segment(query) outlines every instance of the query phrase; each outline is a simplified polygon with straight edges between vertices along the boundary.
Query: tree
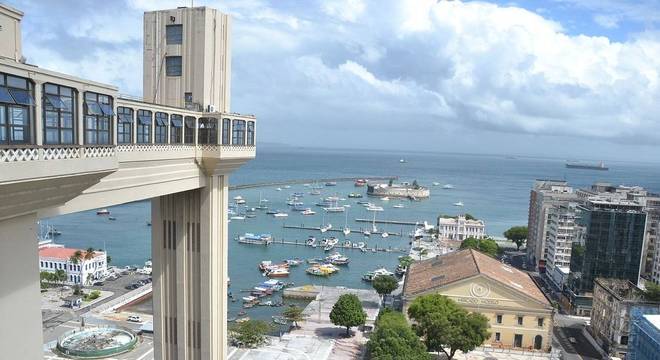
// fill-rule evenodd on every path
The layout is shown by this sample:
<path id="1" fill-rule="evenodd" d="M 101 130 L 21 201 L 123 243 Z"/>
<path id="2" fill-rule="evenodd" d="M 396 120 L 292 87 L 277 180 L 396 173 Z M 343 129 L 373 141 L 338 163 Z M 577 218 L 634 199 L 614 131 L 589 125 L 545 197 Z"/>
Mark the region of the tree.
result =
<path id="1" fill-rule="evenodd" d="M 58 269 L 54 274 L 54 280 L 58 282 L 63 282 L 67 280 L 67 276 L 65 271 L 61 269 Z"/>
<path id="2" fill-rule="evenodd" d="M 93 259 L 96 253 L 92 247 L 89 247 L 85 252 L 84 258 L 85 260 L 89 260 Z"/>
<path id="3" fill-rule="evenodd" d="M 386 295 L 397 289 L 399 285 L 397 279 L 393 276 L 385 275 L 381 275 L 375 277 L 372 283 L 373 287 L 379 295 Z"/>
<path id="4" fill-rule="evenodd" d="M 409 267 L 414 261 L 414 259 L 410 256 L 407 255 L 400 258 L 399 259 L 399 264 L 403 267 Z"/>
<path id="5" fill-rule="evenodd" d="M 467 248 L 475 249 L 479 250 L 479 239 L 477 239 L 473 237 L 468 237 L 462 241 L 461 246 L 460 244 L 460 249 L 469 249 Z"/>
<path id="6" fill-rule="evenodd" d="M 375 360 L 394 360 L 399 359 L 422 360 L 430 359 L 430 354 L 428 354 L 424 345 L 408 324 L 403 314 L 385 309 L 380 313 L 376 323 L 376 330 L 371 335 L 367 344 L 367 349 L 370 359 Z"/>
<path id="7" fill-rule="evenodd" d="M 258 320 L 249 320 L 241 323 L 234 324 L 231 329 L 231 335 L 240 345 L 252 348 L 265 344 L 267 341 L 266 334 L 273 328 L 270 324 L 264 321 Z"/>
<path id="8" fill-rule="evenodd" d="M 393 178 L 390 178 L 388 184 L 388 185 L 390 188 L 393 184 Z"/>
<path id="9" fill-rule="evenodd" d="M 106 255 L 106 261 L 107 265 L 110 265 L 112 259 L 110 255 Z"/>
<path id="10" fill-rule="evenodd" d="M 514 226 L 505 231 L 503 235 L 509 240 L 515 243 L 518 251 L 520 248 L 525 242 L 528 236 L 528 228 L 525 226 Z"/>
<path id="11" fill-rule="evenodd" d="M 71 263 L 75 264 L 79 264 L 83 258 L 83 254 L 82 251 L 78 250 L 76 250 L 73 255 L 69 259 Z"/>
<path id="12" fill-rule="evenodd" d="M 346 336 L 350 336 L 350 327 L 362 325 L 366 322 L 366 314 L 358 297 L 354 294 L 342 294 L 332 308 L 330 315 L 330 320 L 334 325 L 346 327 Z"/>
<path id="13" fill-rule="evenodd" d="M 466 220 L 478 220 L 477 218 L 470 214 L 469 213 L 465 213 L 464 216 Z"/>
<path id="14" fill-rule="evenodd" d="M 491 335 L 488 331 L 488 319 L 483 315 L 476 313 L 469 313 L 447 297 L 437 294 L 431 294 L 418 297 L 411 304 L 408 310 L 409 317 L 415 321 L 414 328 L 417 334 L 423 339 L 428 351 L 443 352 L 451 360 L 458 350 L 467 353 L 483 343 Z M 445 348 L 449 348 L 448 352 Z"/>
<path id="15" fill-rule="evenodd" d="M 495 257 L 498 253 L 500 249 L 499 246 L 495 240 L 488 238 L 484 239 L 481 239 L 479 243 L 479 250 L 484 253 L 493 257 Z"/>
<path id="16" fill-rule="evenodd" d="M 283 311 L 282 316 L 288 321 L 292 322 L 294 326 L 294 327 L 298 328 L 298 322 L 301 322 L 305 320 L 306 316 L 303 312 L 303 308 L 293 305 Z"/>
<path id="17" fill-rule="evenodd" d="M 660 302 L 660 285 L 655 284 L 648 281 L 645 285 L 646 289 L 644 292 L 644 298 L 648 301 L 655 301 Z"/>

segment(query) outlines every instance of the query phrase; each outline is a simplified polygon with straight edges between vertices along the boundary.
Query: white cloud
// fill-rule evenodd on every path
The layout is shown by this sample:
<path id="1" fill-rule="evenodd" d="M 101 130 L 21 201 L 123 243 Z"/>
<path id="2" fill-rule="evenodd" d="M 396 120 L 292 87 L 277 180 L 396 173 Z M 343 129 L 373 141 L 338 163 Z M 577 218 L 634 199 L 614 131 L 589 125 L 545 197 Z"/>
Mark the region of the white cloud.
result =
<path id="1" fill-rule="evenodd" d="M 594 16 L 594 21 L 601 26 L 608 29 L 614 29 L 619 27 L 619 23 L 620 19 L 616 16 L 614 15 L 598 14 Z"/>
<path id="2" fill-rule="evenodd" d="M 331 16 L 347 22 L 356 22 L 363 13 L 366 7 L 365 1 L 361 0 L 325 0 L 321 7 L 323 12 Z"/>

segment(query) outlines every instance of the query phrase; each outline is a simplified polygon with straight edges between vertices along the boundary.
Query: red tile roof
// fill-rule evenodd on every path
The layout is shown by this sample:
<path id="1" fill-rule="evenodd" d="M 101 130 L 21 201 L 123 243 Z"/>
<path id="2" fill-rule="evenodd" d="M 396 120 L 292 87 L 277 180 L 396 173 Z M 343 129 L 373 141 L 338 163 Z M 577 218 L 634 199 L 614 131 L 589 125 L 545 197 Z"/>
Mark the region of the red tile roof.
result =
<path id="1" fill-rule="evenodd" d="M 527 273 L 504 264 L 496 259 L 472 249 L 465 249 L 439 256 L 435 258 L 413 263 L 408 270 L 403 290 L 404 296 L 411 296 L 458 281 L 475 276 L 480 274 L 500 283 L 507 287 L 532 298 L 550 307 L 550 302 Z"/>
<path id="2" fill-rule="evenodd" d="M 39 249 L 39 258 L 52 258 L 56 259 L 67 260 L 73 256 L 76 251 L 81 251 L 84 258 L 85 250 L 71 248 L 59 247 L 47 247 Z M 101 256 L 102 252 L 95 251 L 95 257 Z"/>

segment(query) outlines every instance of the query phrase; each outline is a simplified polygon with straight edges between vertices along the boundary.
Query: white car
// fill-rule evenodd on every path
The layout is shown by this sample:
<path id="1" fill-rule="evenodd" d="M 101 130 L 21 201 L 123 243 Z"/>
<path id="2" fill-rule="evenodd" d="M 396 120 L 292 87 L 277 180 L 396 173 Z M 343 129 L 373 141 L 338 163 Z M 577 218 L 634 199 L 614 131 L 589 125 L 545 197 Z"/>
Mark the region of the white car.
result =
<path id="1" fill-rule="evenodd" d="M 141 320 L 140 316 L 134 315 L 130 315 L 127 319 L 127 321 L 132 322 L 141 322 Z"/>

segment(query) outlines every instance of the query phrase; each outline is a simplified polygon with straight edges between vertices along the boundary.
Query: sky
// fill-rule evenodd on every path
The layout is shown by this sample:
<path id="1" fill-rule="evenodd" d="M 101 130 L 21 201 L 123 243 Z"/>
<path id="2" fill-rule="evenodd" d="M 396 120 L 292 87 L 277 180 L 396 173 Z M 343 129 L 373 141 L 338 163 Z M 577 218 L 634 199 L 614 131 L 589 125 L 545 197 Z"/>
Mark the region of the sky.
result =
<path id="1" fill-rule="evenodd" d="M 578 160 L 660 161 L 660 0 L 429 1 L 425 0 L 280 0 L 195 0 L 193 5 L 215 7 L 233 17 L 231 111 L 258 116 L 258 142 L 336 148 L 407 150 L 544 156 Z M 11 0 L 5 2 L 25 12 L 23 23 L 23 52 L 30 64 L 118 86 L 123 94 L 142 95 L 142 15 L 143 11 L 191 5 L 191 1 L 108 0 Z"/>

